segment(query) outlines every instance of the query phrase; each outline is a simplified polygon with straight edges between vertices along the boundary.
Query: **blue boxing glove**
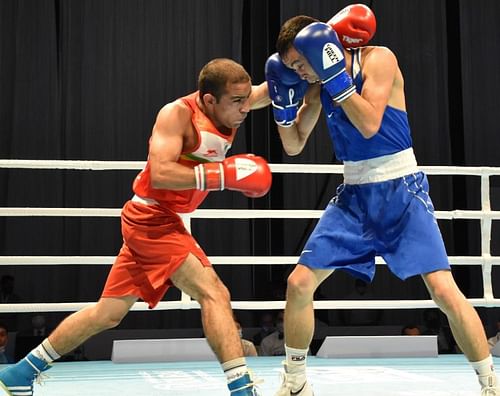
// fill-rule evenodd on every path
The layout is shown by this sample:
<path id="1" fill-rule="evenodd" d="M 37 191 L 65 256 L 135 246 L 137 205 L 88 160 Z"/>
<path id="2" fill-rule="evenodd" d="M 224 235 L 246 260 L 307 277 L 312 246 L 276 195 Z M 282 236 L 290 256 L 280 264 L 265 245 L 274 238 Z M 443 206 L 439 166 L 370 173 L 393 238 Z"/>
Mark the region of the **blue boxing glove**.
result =
<path id="1" fill-rule="evenodd" d="M 269 94 L 272 101 L 273 111 L 275 122 L 279 125 L 285 127 L 289 127 L 293 125 L 297 116 L 298 105 L 308 87 L 308 83 L 300 78 L 296 72 L 284 65 L 277 52 L 268 58 L 265 65 L 265 75 L 268 86 Z"/>
<path id="2" fill-rule="evenodd" d="M 334 101 L 341 102 L 349 97 L 357 91 L 350 76 L 347 72 L 343 48 L 335 31 L 327 24 L 319 22 L 314 22 L 303 28 L 297 35 L 294 40 L 294 46 L 307 60 Z"/>

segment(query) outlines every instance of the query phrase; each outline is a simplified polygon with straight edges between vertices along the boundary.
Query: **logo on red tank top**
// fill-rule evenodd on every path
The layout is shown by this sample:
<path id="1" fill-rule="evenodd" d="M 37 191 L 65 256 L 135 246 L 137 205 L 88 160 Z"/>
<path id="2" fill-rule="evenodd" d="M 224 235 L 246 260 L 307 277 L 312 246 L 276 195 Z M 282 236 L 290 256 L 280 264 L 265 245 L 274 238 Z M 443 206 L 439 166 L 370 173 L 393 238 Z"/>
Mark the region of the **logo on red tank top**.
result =
<path id="1" fill-rule="evenodd" d="M 218 156 L 217 151 L 218 150 L 212 149 L 207 149 L 205 153 L 203 155 L 206 157 L 216 157 Z"/>

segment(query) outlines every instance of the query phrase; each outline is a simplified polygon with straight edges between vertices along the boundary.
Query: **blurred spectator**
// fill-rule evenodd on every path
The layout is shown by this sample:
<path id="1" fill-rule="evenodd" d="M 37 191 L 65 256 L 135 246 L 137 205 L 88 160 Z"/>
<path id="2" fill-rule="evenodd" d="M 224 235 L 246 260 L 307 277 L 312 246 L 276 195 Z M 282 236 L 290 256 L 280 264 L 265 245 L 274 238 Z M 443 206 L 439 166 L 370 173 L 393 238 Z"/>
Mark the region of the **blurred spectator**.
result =
<path id="1" fill-rule="evenodd" d="M 413 324 L 408 324 L 402 328 L 401 335 L 414 336 L 422 335 L 420 330 L 419 327 Z"/>
<path id="2" fill-rule="evenodd" d="M 8 328 L 2 323 L 0 323 L 0 364 L 5 364 L 14 362 L 13 358 L 6 352 L 8 341 Z"/>
<path id="3" fill-rule="evenodd" d="M 275 331 L 273 314 L 270 312 L 264 312 L 261 316 L 259 321 L 260 331 L 253 336 L 253 341 L 254 345 L 259 346 L 263 338 L 264 338 Z"/>
<path id="4" fill-rule="evenodd" d="M 0 303 L 15 303 L 21 301 L 21 297 L 15 293 L 14 289 L 15 283 L 15 279 L 12 275 L 6 274 L 0 278 Z"/>
<path id="5" fill-rule="evenodd" d="M 454 339 L 451 332 L 450 327 L 442 325 L 442 321 L 441 312 L 437 309 L 430 308 L 423 311 L 424 326 L 425 327 L 421 335 L 437 335 L 438 347 L 438 353 L 452 353 L 455 351 L 454 344 Z"/>
<path id="6" fill-rule="evenodd" d="M 244 356 L 258 356 L 257 351 L 255 346 L 252 341 L 243 338 L 243 333 L 241 325 L 239 321 L 235 318 L 235 322 L 240 335 L 241 340 L 244 354 Z"/>
<path id="7" fill-rule="evenodd" d="M 35 336 L 41 336 L 45 337 L 48 336 L 46 326 L 46 320 L 44 316 L 42 315 L 36 315 L 31 318 L 32 327 L 32 335 Z"/>
<path id="8" fill-rule="evenodd" d="M 17 303 L 21 301 L 21 297 L 15 293 L 14 289 L 15 283 L 15 277 L 9 274 L 3 274 L 0 279 L 0 303 Z M 2 322 L 8 327 L 10 331 L 18 331 L 19 327 L 19 315 L 16 313 L 6 313 L 2 315 Z"/>
<path id="9" fill-rule="evenodd" d="M 47 321 L 45 316 L 38 313 L 34 315 L 28 321 L 29 325 L 24 326 L 23 328 L 18 331 L 18 337 L 39 337 L 43 338 L 47 337 L 50 333 L 50 331 L 47 326 Z"/>
<path id="10" fill-rule="evenodd" d="M 17 332 L 15 354 L 16 361 L 23 357 L 34 348 L 48 336 L 50 332 L 47 327 L 46 319 L 44 315 L 36 313 L 38 314 L 33 315 L 26 325 L 21 327 L 21 329 Z"/>
<path id="11" fill-rule="evenodd" d="M 497 333 L 492 337 L 488 338 L 488 343 L 491 350 L 500 340 L 500 318 L 496 323 L 496 329 Z"/>
<path id="12" fill-rule="evenodd" d="M 275 326 L 276 330 L 272 333 L 263 339 L 260 345 L 259 355 L 264 356 L 280 356 L 285 355 L 284 335 L 284 325 L 283 321 L 284 317 L 284 311 L 280 311 L 276 316 L 275 322 Z"/>
<path id="13" fill-rule="evenodd" d="M 346 326 L 372 326 L 379 325 L 382 317 L 382 311 L 377 309 L 348 309 L 344 310 L 340 310 L 339 315 L 342 324 Z M 376 299 L 370 285 L 361 279 L 355 279 L 353 292 L 352 292 L 345 297 L 345 300 L 371 300 Z"/>

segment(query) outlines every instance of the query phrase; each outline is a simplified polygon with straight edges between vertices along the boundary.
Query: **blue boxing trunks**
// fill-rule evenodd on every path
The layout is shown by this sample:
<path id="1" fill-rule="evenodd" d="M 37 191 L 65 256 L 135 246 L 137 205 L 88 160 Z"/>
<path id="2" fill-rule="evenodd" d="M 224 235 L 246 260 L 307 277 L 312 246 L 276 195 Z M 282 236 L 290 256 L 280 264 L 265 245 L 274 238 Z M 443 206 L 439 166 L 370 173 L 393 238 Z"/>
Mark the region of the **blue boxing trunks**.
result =
<path id="1" fill-rule="evenodd" d="M 337 189 L 337 194 L 330 202 L 304 247 L 298 262 L 313 269 L 342 269 L 366 281 L 371 281 L 375 274 L 375 256 L 379 255 L 383 257 L 392 273 L 403 280 L 412 276 L 450 268 L 445 246 L 434 213 L 434 208 L 428 192 L 429 188 L 426 175 L 421 171 L 401 177 L 379 182 L 360 184 L 342 184 Z"/>

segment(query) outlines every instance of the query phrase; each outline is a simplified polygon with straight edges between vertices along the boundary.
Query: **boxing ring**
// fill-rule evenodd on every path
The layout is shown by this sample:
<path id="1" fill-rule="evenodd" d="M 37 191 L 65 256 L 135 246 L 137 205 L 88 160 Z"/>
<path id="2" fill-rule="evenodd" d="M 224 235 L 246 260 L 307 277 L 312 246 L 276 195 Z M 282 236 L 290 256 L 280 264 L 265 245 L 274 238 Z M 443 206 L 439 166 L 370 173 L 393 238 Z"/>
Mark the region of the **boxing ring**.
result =
<path id="1" fill-rule="evenodd" d="M 398 359 L 329 359 L 309 357 L 309 374 L 316 395 L 432 395 L 478 395 L 479 391 L 475 376 L 463 355 L 448 355 L 435 358 Z M 146 395 L 151 396 L 171 394 L 188 396 L 200 393 L 218 395 L 225 386 L 225 380 L 217 362 L 114 364 L 108 361 L 56 363 L 44 385 L 36 387 L 35 395 Z M 492 268 L 500 264 L 500 256 L 491 255 L 492 223 L 500 219 L 500 211 L 491 208 L 491 177 L 500 175 L 500 168 L 486 167 L 419 167 L 429 175 L 471 176 L 480 178 L 481 210 L 435 211 L 436 219 L 447 220 L 463 219 L 480 221 L 481 254 L 476 256 L 450 256 L 452 266 L 468 265 L 481 266 L 483 297 L 468 299 L 475 307 L 500 307 L 500 298 L 495 298 L 492 284 Z M 191 221 L 198 218 L 253 219 L 316 219 L 321 216 L 322 210 L 199 209 L 183 217 L 187 228 L 190 229 Z M 111 170 L 141 170 L 146 163 L 141 161 L 118 162 L 114 161 L 66 161 L 0 160 L 0 168 L 25 169 L 53 169 L 90 171 Z M 121 208 L 61 208 L 1 207 L 0 216 L 21 217 L 119 217 Z M 115 256 L 0 256 L 0 265 L 111 265 Z M 315 309 L 354 309 L 359 308 L 382 309 L 410 309 L 436 307 L 432 300 L 371 300 L 367 301 L 333 300 L 315 301 Z M 265 380 L 261 387 L 264 394 L 272 394 L 279 385 L 280 357 L 257 357 L 247 359 L 256 375 Z M 298 256 L 213 256 L 209 259 L 215 265 L 288 265 L 297 263 Z M 73 303 L 32 303 L 0 304 L 0 313 L 41 312 L 69 312 L 78 310 L 95 302 Z M 270 164 L 273 173 L 315 173 L 342 174 L 343 166 L 333 165 Z M 286 301 L 232 301 L 232 308 L 242 310 L 260 310 L 283 309 Z M 161 301 L 155 310 L 199 309 L 199 305 L 186 294 L 181 293 L 180 299 L 173 301 Z M 146 303 L 138 302 L 131 309 L 135 311 L 148 311 Z M 377 256 L 376 265 L 383 265 L 384 261 Z M 496 357 L 496 366 L 500 365 L 500 361 Z"/>

